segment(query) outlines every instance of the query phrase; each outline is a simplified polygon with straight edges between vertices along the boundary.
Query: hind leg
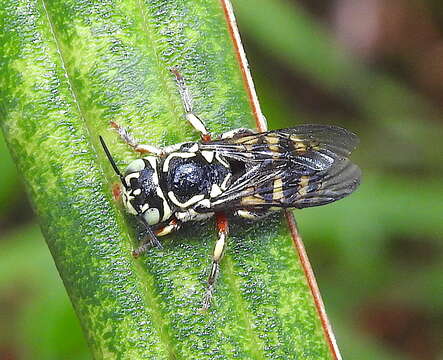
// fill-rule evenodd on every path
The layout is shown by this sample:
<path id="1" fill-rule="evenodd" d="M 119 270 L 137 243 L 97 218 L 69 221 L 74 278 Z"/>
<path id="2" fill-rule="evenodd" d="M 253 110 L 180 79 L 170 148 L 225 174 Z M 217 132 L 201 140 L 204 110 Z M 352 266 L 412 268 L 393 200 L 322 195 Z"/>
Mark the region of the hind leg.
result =
<path id="1" fill-rule="evenodd" d="M 268 209 L 259 209 L 255 210 L 243 209 L 239 209 L 235 211 L 234 210 L 234 215 L 245 219 L 252 220 L 258 220 L 266 217 L 271 215 L 271 214 L 275 212 L 275 211 Z"/>
<path id="2" fill-rule="evenodd" d="M 207 288 L 206 293 L 203 300 L 203 310 L 206 310 L 210 307 L 214 293 L 215 285 L 220 269 L 220 263 L 222 259 L 227 244 L 228 230 L 228 223 L 225 214 L 217 213 L 216 216 L 216 222 L 218 230 L 218 239 L 215 245 L 212 257 L 212 262 L 210 271 L 207 282 Z"/>

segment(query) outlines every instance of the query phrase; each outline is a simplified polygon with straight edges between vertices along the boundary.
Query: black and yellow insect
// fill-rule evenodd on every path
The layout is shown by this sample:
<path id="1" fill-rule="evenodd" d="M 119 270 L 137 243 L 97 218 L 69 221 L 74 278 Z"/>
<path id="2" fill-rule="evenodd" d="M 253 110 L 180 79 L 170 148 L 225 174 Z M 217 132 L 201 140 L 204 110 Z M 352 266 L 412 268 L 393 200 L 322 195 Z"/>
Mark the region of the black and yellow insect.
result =
<path id="1" fill-rule="evenodd" d="M 177 144 L 163 148 L 140 144 L 121 126 L 111 123 L 125 142 L 139 152 L 152 154 L 131 162 L 123 175 L 118 169 L 101 137 L 103 147 L 116 173 L 120 176 L 123 202 L 128 212 L 136 216 L 146 229 L 148 237 L 133 254 L 137 256 L 153 245 L 160 246 L 157 236 L 162 236 L 177 230 L 183 222 L 205 220 L 216 215 L 219 234 L 214 250 L 207 291 L 203 306 L 207 309 L 211 300 L 220 262 L 226 245 L 228 229 L 225 214 L 251 219 L 257 219 L 285 208 L 302 208 L 323 205 L 340 199 L 352 193 L 360 183 L 361 170 L 347 158 L 358 142 L 356 135 L 340 127 L 320 125 L 303 125 L 291 128 L 258 133 L 248 129 L 237 129 L 212 139 L 203 122 L 193 113 L 191 97 L 181 75 L 174 71 L 183 101 L 187 120 L 201 133 L 202 141 Z"/>

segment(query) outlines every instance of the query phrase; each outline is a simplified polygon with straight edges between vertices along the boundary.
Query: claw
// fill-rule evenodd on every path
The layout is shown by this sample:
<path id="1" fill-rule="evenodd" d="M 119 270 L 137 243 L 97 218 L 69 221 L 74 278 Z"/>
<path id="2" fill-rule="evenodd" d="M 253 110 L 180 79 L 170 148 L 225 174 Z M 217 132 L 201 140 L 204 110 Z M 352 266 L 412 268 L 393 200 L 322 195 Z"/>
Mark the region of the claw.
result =
<path id="1" fill-rule="evenodd" d="M 205 294 L 203 298 L 203 304 L 201 310 L 202 311 L 206 311 L 210 308 L 212 301 L 213 297 L 213 293 L 214 289 L 212 285 L 209 285 Z"/>
<path id="2" fill-rule="evenodd" d="M 138 258 L 139 257 L 148 250 L 151 246 L 152 245 L 148 242 L 146 243 L 145 243 L 136 249 L 132 251 L 132 255 L 134 258 Z"/>

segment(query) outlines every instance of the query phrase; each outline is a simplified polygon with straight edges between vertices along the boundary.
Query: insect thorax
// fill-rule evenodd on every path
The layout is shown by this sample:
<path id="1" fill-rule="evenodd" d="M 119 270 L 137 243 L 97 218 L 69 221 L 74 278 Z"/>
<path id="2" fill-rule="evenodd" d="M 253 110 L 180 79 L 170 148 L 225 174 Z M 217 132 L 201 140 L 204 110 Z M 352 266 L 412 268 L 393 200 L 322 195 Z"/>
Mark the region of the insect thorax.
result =
<path id="1" fill-rule="evenodd" d="M 149 225 L 154 225 L 168 221 L 175 212 L 187 210 L 196 206 L 210 211 L 210 200 L 218 196 L 229 186 L 231 175 L 229 163 L 214 151 L 199 151 L 197 142 L 182 145 L 179 151 L 171 153 L 162 159 L 150 156 L 142 159 L 138 159 L 130 163 L 123 177 L 123 202 L 129 213 L 143 216 Z"/>
<path id="2" fill-rule="evenodd" d="M 209 207 L 210 199 L 216 197 L 222 193 L 228 185 L 230 174 L 230 167 L 228 162 L 215 152 L 211 151 L 198 151 L 198 144 L 189 144 L 189 147 L 182 147 L 180 152 L 171 153 L 164 159 L 162 170 L 167 190 L 167 196 L 173 206 L 180 210 L 184 210 L 199 204 Z"/>

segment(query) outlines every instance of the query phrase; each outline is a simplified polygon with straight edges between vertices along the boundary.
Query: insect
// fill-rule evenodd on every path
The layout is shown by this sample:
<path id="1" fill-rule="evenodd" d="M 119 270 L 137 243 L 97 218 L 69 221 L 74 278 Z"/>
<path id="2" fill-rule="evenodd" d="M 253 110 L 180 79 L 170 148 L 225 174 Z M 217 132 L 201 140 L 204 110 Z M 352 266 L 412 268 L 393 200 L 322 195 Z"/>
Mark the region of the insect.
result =
<path id="1" fill-rule="evenodd" d="M 257 133 L 248 129 L 235 129 L 213 139 L 200 118 L 193 112 L 191 96 L 182 76 L 177 70 L 173 70 L 184 107 L 186 120 L 201 134 L 201 141 L 176 144 L 162 148 L 138 143 L 126 129 L 113 122 L 111 123 L 124 142 L 138 152 L 149 155 L 131 162 L 123 174 L 118 169 L 102 137 L 99 139 L 114 170 L 121 180 L 121 192 L 124 206 L 129 213 L 135 215 L 144 228 L 147 234 L 133 254 L 137 257 L 152 246 L 161 247 L 158 237 L 166 235 L 179 229 L 182 223 L 193 221 L 201 221 L 215 216 L 218 229 L 218 238 L 215 244 L 203 305 L 204 310 L 210 306 L 219 269 L 219 265 L 226 247 L 228 232 L 227 214 L 249 219 L 259 219 L 271 213 L 286 208 L 303 208 L 328 204 L 351 194 L 360 183 L 361 170 L 347 158 L 358 143 L 357 136 L 341 127 L 320 125 L 302 125 L 291 128 Z"/>

